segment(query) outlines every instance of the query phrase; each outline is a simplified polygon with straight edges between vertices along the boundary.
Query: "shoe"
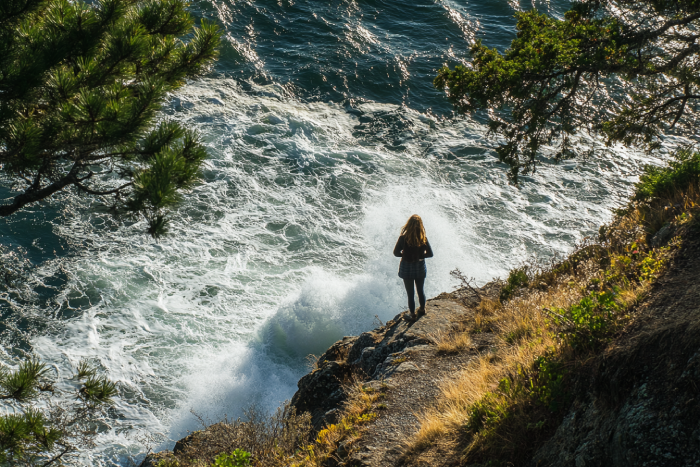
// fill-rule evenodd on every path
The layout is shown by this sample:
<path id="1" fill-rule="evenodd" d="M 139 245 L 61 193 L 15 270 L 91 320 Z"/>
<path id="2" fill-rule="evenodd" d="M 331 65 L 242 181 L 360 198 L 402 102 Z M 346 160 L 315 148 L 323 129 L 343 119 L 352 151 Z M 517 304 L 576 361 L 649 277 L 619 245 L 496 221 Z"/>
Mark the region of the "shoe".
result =
<path id="1" fill-rule="evenodd" d="M 426 314 L 425 307 L 419 307 L 417 310 L 417 315 L 418 317 L 423 316 Z"/>
<path id="2" fill-rule="evenodd" d="M 415 321 L 417 318 L 416 314 L 413 313 L 409 311 L 407 311 L 404 316 L 404 319 L 408 321 Z"/>

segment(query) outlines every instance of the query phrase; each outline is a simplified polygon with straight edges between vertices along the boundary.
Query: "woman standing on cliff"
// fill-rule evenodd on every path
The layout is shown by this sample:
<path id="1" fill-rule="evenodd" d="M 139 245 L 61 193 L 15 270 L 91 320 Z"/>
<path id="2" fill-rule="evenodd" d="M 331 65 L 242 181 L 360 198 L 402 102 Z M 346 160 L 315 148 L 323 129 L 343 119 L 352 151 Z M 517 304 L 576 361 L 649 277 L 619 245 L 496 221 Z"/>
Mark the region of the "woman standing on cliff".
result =
<path id="1" fill-rule="evenodd" d="M 408 297 L 408 303 L 411 319 L 416 319 L 415 313 L 414 285 L 418 294 L 420 306 L 417 313 L 418 317 L 425 314 L 425 306 L 426 300 L 424 292 L 424 284 L 427 273 L 427 269 L 424 259 L 433 257 L 433 253 L 427 238 L 421 217 L 414 214 L 408 220 L 406 224 L 402 227 L 400 235 L 393 252 L 396 257 L 401 257 L 398 275 L 403 279 Z"/>

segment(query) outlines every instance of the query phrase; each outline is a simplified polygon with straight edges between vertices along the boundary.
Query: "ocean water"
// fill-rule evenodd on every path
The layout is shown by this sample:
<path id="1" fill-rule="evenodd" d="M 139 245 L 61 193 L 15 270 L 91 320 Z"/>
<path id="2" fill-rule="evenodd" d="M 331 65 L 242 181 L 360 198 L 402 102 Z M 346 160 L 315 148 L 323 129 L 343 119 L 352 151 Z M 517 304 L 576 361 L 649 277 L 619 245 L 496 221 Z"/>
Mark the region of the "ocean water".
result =
<path id="1" fill-rule="evenodd" d="M 598 139 L 583 136 L 580 145 L 602 149 L 586 160 L 546 161 L 517 188 L 507 183 L 505 166 L 493 154 L 498 140 L 487 136 L 483 119 L 454 116 L 444 95 L 431 86 L 438 67 L 468 61 L 467 47 L 476 39 L 503 50 L 514 36 L 514 11 L 535 7 L 560 16 L 568 2 L 462 1 L 194 0 L 192 13 L 216 20 L 226 32 L 221 58 L 207 78 L 190 83 L 168 99 L 161 116 L 198 128 L 211 152 L 201 181 L 172 216 L 171 234 L 157 243 L 143 233 L 144 225 L 115 221 L 96 201 L 67 193 L 0 222 L 0 242 L 20 253 L 32 265 L 32 296 L 21 302 L 0 295 L 2 359 L 20 350 L 35 353 L 64 378 L 82 357 L 95 362 L 119 383 L 120 393 L 97 450 L 83 454 L 82 465 L 124 465 L 150 448 L 168 448 L 189 430 L 200 428 L 197 415 L 208 421 L 237 416 L 253 403 L 271 411 L 293 395 L 298 379 L 307 372 L 306 356 L 321 353 L 337 339 L 370 329 L 405 309 L 405 297 L 392 250 L 402 224 L 414 212 L 422 216 L 436 256 L 428 261 L 427 293 L 431 297 L 458 285 L 448 272 L 457 267 L 481 284 L 534 256 L 546 258 L 569 251 L 575 242 L 595 231 L 627 197 L 643 163 L 655 161 L 640 153 L 620 148 L 604 148 Z"/>

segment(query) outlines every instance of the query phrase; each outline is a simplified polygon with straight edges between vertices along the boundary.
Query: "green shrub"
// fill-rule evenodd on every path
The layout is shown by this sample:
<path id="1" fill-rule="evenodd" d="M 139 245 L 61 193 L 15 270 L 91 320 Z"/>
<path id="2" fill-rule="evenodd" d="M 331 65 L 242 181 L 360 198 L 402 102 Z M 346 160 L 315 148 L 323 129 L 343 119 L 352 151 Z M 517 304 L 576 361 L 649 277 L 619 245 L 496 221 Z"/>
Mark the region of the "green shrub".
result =
<path id="1" fill-rule="evenodd" d="M 507 397 L 500 393 L 488 392 L 478 401 L 471 406 L 467 423 L 467 428 L 475 433 L 491 430 L 510 415 L 511 401 Z M 499 389 L 505 383 L 510 381 L 504 378 L 499 385 Z"/>
<path id="2" fill-rule="evenodd" d="M 664 255 L 669 249 L 669 247 L 661 247 L 658 252 L 650 252 L 641 260 L 640 267 L 640 280 L 650 282 L 657 278 L 663 269 L 666 261 Z"/>
<path id="3" fill-rule="evenodd" d="M 644 169 L 644 174 L 640 176 L 640 181 L 636 184 L 633 199 L 635 201 L 649 201 L 656 198 L 665 197 L 669 197 L 679 191 L 685 192 L 691 185 L 697 184 L 700 180 L 700 152 L 696 152 L 692 153 L 688 150 L 682 150 L 675 153 L 673 158 L 666 167 L 646 166 Z"/>
<path id="4" fill-rule="evenodd" d="M 255 406 L 243 411 L 243 417 L 232 420 L 226 419 L 208 426 L 194 434 L 191 442 L 187 443 L 178 450 L 177 459 L 181 467 L 206 465 L 211 466 L 233 466 L 253 464 L 257 466 L 269 466 L 286 465 L 281 459 L 296 459 L 301 451 L 312 439 L 311 415 L 307 412 L 297 415 L 296 411 L 287 401 L 272 414 Z"/>
<path id="5" fill-rule="evenodd" d="M 251 454 L 245 451 L 240 449 L 236 449 L 230 454 L 222 453 L 215 459 L 214 464 L 215 467 L 246 467 L 250 465 Z"/>
<path id="6" fill-rule="evenodd" d="M 558 335 L 574 349 L 579 350 L 589 349 L 594 350 L 599 348 L 606 340 L 617 324 L 617 313 L 621 307 L 614 299 L 618 292 L 618 287 L 613 287 L 613 291 L 593 292 L 568 308 L 555 310 L 550 312 L 555 324 L 565 327 Z"/>
<path id="7" fill-rule="evenodd" d="M 505 285 L 501 290 L 500 295 L 500 300 L 503 301 L 507 300 L 513 296 L 518 289 L 525 287 L 529 284 L 528 267 L 526 266 L 525 266 L 511 270 Z"/>
<path id="8" fill-rule="evenodd" d="M 561 361 L 550 355 L 538 357 L 535 361 L 534 366 L 536 373 L 534 377 L 531 381 L 529 389 L 541 404 L 548 407 L 550 411 L 557 412 L 566 402 L 568 398 L 564 386 L 565 368 Z"/>
<path id="9" fill-rule="evenodd" d="M 467 428 L 474 433 L 486 434 L 497 429 L 499 425 L 514 415 L 513 409 L 516 405 L 531 402 L 535 402 L 547 408 L 552 412 L 556 412 L 565 405 L 568 398 L 564 386 L 564 381 L 566 373 L 564 366 L 557 356 L 550 354 L 536 359 L 530 369 L 519 368 L 516 375 L 500 380 L 497 390 L 493 392 L 488 392 L 478 401 L 470 407 L 467 423 Z"/>

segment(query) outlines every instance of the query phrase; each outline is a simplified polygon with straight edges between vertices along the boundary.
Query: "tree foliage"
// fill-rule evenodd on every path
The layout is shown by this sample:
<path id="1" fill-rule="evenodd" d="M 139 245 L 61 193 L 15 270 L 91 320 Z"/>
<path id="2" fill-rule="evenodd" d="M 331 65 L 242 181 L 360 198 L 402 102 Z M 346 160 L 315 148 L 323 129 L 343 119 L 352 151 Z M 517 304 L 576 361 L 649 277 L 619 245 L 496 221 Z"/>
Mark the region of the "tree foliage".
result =
<path id="1" fill-rule="evenodd" d="M 183 0 L 97 0 L 89 2 L 62 0 L 3 0 L 0 4 L 0 170 L 21 192 L 0 205 L 0 216 L 6 216 L 71 186 L 88 195 L 111 196 L 116 211 L 146 217 L 151 235 L 164 233 L 166 212 L 195 181 L 206 152 L 197 133 L 171 121 L 153 122 L 166 95 L 184 84 L 185 80 L 203 74 L 216 55 L 221 35 L 216 25 L 205 20 L 196 28 Z"/>
<path id="2" fill-rule="evenodd" d="M 34 359 L 21 361 L 14 371 L 0 366 L 0 397 L 6 410 L 0 417 L 0 466 L 39 466 L 58 465 L 83 449 L 94 447 L 98 424 L 105 416 L 105 409 L 117 393 L 116 385 L 85 361 L 80 362 L 73 378 L 78 383 L 74 397 L 57 405 L 52 400 L 55 390 L 46 365 Z"/>
<path id="3" fill-rule="evenodd" d="M 478 42 L 471 47 L 473 60 L 468 66 L 442 67 L 433 84 L 444 90 L 459 112 L 470 112 L 489 109 L 490 129 L 503 135 L 506 141 L 497 150 L 500 159 L 510 165 L 512 178 L 517 181 L 518 174 L 534 171 L 537 156 L 543 145 L 552 144 L 558 147 L 555 159 L 574 155 L 573 133 L 584 130 L 603 134 L 608 144 L 640 145 L 650 150 L 658 148 L 660 133 L 694 128 L 697 116 L 697 102 L 700 97 L 700 33 L 700 2 L 693 0 L 586 0 L 574 3 L 563 19 L 553 18 L 534 10 L 517 14 L 517 35 L 509 49 L 501 53 Z"/>

